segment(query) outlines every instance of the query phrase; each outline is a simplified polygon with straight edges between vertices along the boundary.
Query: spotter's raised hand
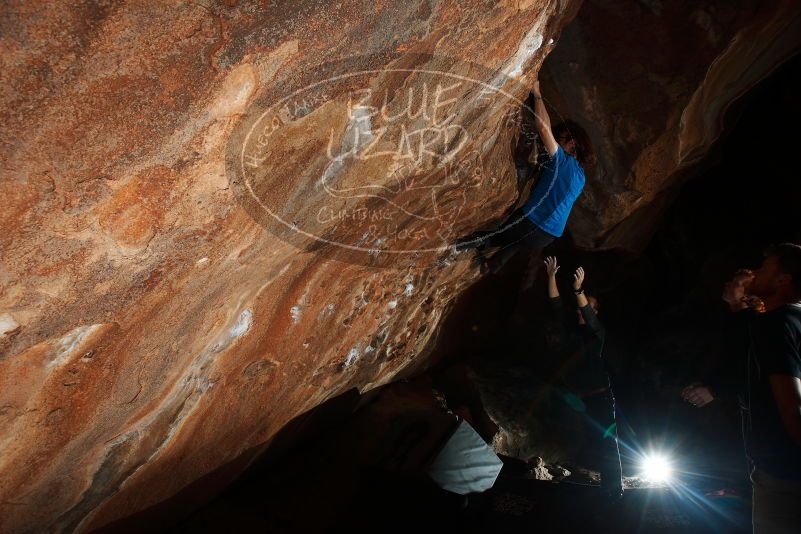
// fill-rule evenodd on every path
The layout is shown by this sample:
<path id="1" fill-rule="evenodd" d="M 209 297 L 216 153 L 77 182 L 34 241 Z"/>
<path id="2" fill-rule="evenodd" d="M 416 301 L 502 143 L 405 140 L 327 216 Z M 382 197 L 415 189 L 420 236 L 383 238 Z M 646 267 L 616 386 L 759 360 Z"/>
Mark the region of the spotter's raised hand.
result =
<path id="1" fill-rule="evenodd" d="M 578 267 L 574 274 L 574 279 L 573 286 L 574 290 L 578 291 L 582 287 L 585 277 L 585 273 L 583 267 Z"/>
<path id="2" fill-rule="evenodd" d="M 557 259 L 553 256 L 549 256 L 544 260 L 545 268 L 546 266 L 546 271 L 549 277 L 554 278 L 560 267 L 558 264 Z"/>

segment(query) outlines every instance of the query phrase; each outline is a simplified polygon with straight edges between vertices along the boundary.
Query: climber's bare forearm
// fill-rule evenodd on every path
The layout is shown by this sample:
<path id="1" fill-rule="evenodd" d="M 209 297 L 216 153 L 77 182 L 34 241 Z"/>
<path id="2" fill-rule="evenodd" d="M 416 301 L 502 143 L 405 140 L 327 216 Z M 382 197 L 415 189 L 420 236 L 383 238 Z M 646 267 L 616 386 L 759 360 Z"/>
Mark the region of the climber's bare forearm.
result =
<path id="1" fill-rule="evenodd" d="M 548 294 L 549 298 L 556 298 L 560 297 L 560 296 L 555 276 L 553 276 L 548 278 Z"/>
<path id="2" fill-rule="evenodd" d="M 543 100 L 537 85 L 537 89 L 534 93 L 535 103 L 535 123 L 540 137 L 549 155 L 552 156 L 557 152 L 558 145 L 552 133 L 551 122 L 549 117 Z"/>
<path id="3" fill-rule="evenodd" d="M 555 299 L 560 297 L 556 280 L 557 273 L 560 267 L 555 256 L 549 256 L 543 261 L 548 277 L 548 295 L 550 299 Z"/>

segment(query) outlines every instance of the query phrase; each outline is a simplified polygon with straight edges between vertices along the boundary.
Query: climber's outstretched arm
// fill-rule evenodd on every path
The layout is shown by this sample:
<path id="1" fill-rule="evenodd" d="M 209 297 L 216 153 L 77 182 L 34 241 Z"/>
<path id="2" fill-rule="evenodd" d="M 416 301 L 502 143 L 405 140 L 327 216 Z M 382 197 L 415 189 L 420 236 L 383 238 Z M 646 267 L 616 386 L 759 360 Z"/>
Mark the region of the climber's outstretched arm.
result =
<path id="1" fill-rule="evenodd" d="M 585 274 L 583 267 L 578 267 L 574 275 L 573 287 L 577 302 L 578 309 L 585 322 L 592 332 L 598 335 L 603 335 L 604 329 L 583 290 L 583 285 Z"/>
<path id="2" fill-rule="evenodd" d="M 555 154 L 558 148 L 558 144 L 553 135 L 551 123 L 540 92 L 539 80 L 535 80 L 532 93 L 535 100 L 535 123 L 540 137 L 548 153 L 551 157 Z"/>

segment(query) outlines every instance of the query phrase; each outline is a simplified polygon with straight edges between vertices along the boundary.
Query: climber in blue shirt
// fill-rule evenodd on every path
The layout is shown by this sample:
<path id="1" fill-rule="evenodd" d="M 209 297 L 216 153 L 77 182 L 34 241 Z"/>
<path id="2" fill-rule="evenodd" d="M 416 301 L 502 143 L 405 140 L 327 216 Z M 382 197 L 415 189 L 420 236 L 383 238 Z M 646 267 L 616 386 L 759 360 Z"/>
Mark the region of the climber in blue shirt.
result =
<path id="1" fill-rule="evenodd" d="M 557 238 L 562 236 L 568 218 L 574 203 L 583 189 L 585 182 L 584 168 L 592 165 L 593 157 L 588 135 L 579 125 L 572 121 L 564 121 L 553 129 L 540 92 L 539 81 L 535 81 L 531 96 L 534 100 L 535 126 L 549 158 L 542 166 L 539 179 L 523 207 L 515 211 L 499 229 L 482 239 L 473 239 L 481 249 L 498 246 L 500 250 L 488 260 L 480 252 L 478 258 L 483 273 L 487 271 L 497 273 L 520 248 L 538 253 Z M 516 161 L 517 172 L 524 182 L 532 172 L 532 165 L 527 161 Z"/>

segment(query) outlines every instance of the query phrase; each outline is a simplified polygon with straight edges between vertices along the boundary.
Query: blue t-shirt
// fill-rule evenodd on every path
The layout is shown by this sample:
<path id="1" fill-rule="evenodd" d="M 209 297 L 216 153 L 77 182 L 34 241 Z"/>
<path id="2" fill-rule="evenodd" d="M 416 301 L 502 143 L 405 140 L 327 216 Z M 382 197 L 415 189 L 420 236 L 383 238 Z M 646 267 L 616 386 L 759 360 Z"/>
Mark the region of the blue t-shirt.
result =
<path id="1" fill-rule="evenodd" d="M 565 153 L 560 145 L 557 150 L 548 162 L 543 165 L 539 180 L 522 210 L 534 224 L 544 231 L 556 237 L 560 237 L 563 233 L 570 212 L 575 201 L 583 189 L 585 182 L 585 176 L 582 167 L 575 158 Z"/>

